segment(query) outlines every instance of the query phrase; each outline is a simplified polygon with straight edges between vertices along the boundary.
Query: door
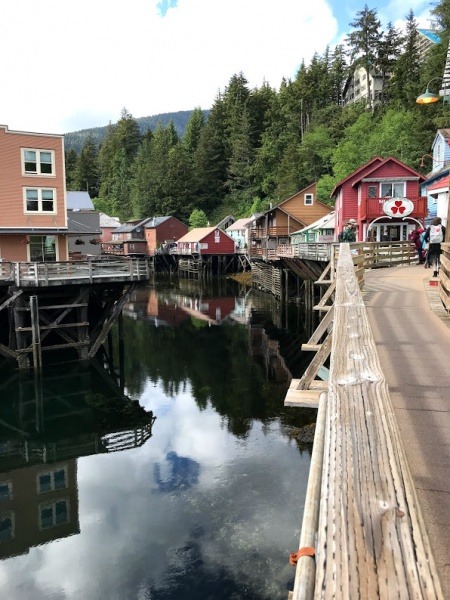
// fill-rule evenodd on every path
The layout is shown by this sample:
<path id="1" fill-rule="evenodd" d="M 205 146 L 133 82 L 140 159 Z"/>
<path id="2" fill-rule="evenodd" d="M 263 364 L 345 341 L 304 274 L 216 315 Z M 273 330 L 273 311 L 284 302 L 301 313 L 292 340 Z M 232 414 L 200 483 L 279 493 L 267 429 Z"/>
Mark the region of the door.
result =
<path id="1" fill-rule="evenodd" d="M 56 261 L 56 236 L 37 236 L 30 235 L 30 262 L 52 262 Z"/>

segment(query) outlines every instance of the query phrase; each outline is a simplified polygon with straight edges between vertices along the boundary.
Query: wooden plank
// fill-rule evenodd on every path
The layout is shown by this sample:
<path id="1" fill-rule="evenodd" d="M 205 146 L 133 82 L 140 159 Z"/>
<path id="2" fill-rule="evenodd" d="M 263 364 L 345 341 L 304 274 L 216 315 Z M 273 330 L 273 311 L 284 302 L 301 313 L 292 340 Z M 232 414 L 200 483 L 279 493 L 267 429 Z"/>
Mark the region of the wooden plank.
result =
<path id="1" fill-rule="evenodd" d="M 310 345 L 317 345 L 323 336 L 330 328 L 332 323 L 334 313 L 333 306 L 322 319 L 310 338 L 307 344 Z"/>
<path id="2" fill-rule="evenodd" d="M 316 307 L 313 308 L 317 309 L 320 308 L 326 305 L 326 302 L 330 299 L 332 295 L 335 291 L 335 286 L 336 286 L 335 282 L 333 282 L 325 293 L 321 300 Z"/>
<path id="3" fill-rule="evenodd" d="M 342 248 L 338 259 L 330 376 L 328 392 L 328 426 L 326 430 L 316 564 L 315 598 L 408 599 L 443 599 L 442 593 L 422 516 L 392 407 L 388 388 L 380 366 L 375 344 L 349 252 Z"/>
<path id="4" fill-rule="evenodd" d="M 332 339 L 332 334 L 330 332 L 322 345 L 298 382 L 297 389 L 310 389 L 312 381 L 315 379 L 319 370 L 327 359 L 331 351 Z"/>
<path id="5" fill-rule="evenodd" d="M 321 347 L 321 344 L 313 344 L 305 343 L 301 345 L 301 350 L 304 351 L 313 351 L 317 352 Z"/>
<path id="6" fill-rule="evenodd" d="M 23 293 L 23 290 L 18 290 L 9 298 L 0 305 L 0 311 L 7 307 L 10 304 L 19 296 Z"/>
<path id="7" fill-rule="evenodd" d="M 286 395 L 284 402 L 284 406 L 297 407 L 318 408 L 320 396 L 323 392 L 322 390 L 315 390 L 289 389 Z"/>

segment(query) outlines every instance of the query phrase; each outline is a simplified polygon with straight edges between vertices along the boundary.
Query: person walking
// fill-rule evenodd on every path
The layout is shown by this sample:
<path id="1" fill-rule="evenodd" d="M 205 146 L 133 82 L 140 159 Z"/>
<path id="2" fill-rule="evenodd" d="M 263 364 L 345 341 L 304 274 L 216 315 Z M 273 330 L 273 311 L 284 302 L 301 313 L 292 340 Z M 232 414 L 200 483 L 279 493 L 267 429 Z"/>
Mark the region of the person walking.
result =
<path id="1" fill-rule="evenodd" d="M 422 226 L 418 226 L 411 234 L 410 239 L 414 244 L 418 255 L 419 264 L 423 264 L 425 262 L 424 258 L 424 254 L 423 252 L 421 234 L 425 231 Z"/>
<path id="2" fill-rule="evenodd" d="M 442 221 L 440 217 L 433 218 L 433 220 L 431 225 L 425 230 L 424 241 L 428 244 L 428 248 L 425 265 L 425 269 L 433 266 L 433 276 L 437 278 L 439 270 L 441 249 L 441 244 L 445 238 L 446 228 L 442 225 Z"/>

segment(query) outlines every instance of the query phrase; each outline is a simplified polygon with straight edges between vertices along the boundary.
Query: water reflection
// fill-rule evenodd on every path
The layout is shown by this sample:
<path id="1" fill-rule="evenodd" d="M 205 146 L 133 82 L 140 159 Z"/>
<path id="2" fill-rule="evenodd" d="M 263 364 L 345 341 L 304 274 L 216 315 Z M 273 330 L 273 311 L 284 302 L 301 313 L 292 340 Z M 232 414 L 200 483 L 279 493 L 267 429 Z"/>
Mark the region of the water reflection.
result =
<path id="1" fill-rule="evenodd" d="M 32 547 L 80 532 L 77 475 L 77 457 L 114 452 L 142 446 L 152 435 L 152 427 L 155 417 L 136 402 L 123 395 L 113 379 L 96 363 L 88 365 L 73 362 L 62 369 L 49 369 L 43 376 L 33 373 L 15 372 L 0 383 L 1 398 L 0 409 L 0 559 L 26 553 Z"/>
<path id="2" fill-rule="evenodd" d="M 0 413 L 0 482 L 12 481 L 13 496 L 0 509 L 17 511 L 13 539 L 0 541 L 0 580 L 4 597 L 9 600 L 112 599 L 193 600 L 211 598 L 218 600 L 284 600 L 293 584 L 294 571 L 288 562 L 289 553 L 297 547 L 302 504 L 308 476 L 310 446 L 297 439 L 296 430 L 314 421 L 315 411 L 284 408 L 283 401 L 291 376 L 298 377 L 302 361 L 298 348 L 310 336 L 302 314 L 285 310 L 273 301 L 228 283 L 220 289 L 203 289 L 189 282 L 137 290 L 126 310 L 125 318 L 114 330 L 100 366 L 96 362 L 84 367 L 74 364 L 44 371 L 42 381 L 21 373 L 2 383 Z M 20 487 L 15 473 L 26 480 L 26 493 Z M 19 535 L 19 520 L 25 534 Z"/>

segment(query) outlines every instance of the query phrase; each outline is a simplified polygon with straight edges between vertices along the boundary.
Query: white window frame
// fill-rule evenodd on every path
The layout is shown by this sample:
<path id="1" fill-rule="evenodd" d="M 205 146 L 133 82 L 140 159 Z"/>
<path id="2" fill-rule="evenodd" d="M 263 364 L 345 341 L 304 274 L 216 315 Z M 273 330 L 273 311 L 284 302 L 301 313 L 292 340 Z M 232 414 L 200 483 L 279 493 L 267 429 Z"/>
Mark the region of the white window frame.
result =
<path id="1" fill-rule="evenodd" d="M 39 495 L 51 492 L 57 490 L 68 489 L 68 468 L 66 464 L 57 468 L 51 470 L 47 470 L 37 473 L 36 478 L 36 482 L 37 492 Z M 57 488 L 55 487 L 54 478 L 54 474 L 59 471 L 64 471 L 65 475 L 65 486 Z M 44 475 L 50 475 L 51 480 L 50 489 L 48 490 L 40 490 L 40 483 L 39 478 Z"/>
<path id="2" fill-rule="evenodd" d="M 310 206 L 313 205 L 314 201 L 314 194 L 310 193 L 306 194 L 304 194 L 304 205 Z"/>
<path id="3" fill-rule="evenodd" d="M 59 526 L 66 525 L 70 523 L 70 503 L 68 498 L 64 497 L 65 498 L 56 498 L 51 501 L 40 503 L 38 506 L 38 519 L 39 529 L 42 531 L 48 530 Z M 67 520 L 63 523 L 56 523 L 56 504 L 60 502 L 66 502 L 66 508 Z M 47 526 L 42 526 L 42 510 L 51 507 L 53 511 L 53 521 L 51 525 Z"/>
<path id="4" fill-rule="evenodd" d="M 55 150 L 46 149 L 26 148 L 21 148 L 22 170 L 22 175 L 26 176 L 37 177 L 35 176 L 44 177 L 55 177 Z M 41 172 L 41 167 L 40 154 L 43 153 L 50 153 L 51 157 L 51 162 L 52 172 L 50 173 Z M 36 152 L 36 171 L 26 171 L 25 167 L 25 163 L 30 161 L 25 161 L 25 152 Z"/>
<path id="5" fill-rule="evenodd" d="M 216 243 L 220 243 L 220 231 L 218 230 L 217 229 L 214 233 L 214 242 Z"/>
<path id="6" fill-rule="evenodd" d="M 33 187 L 29 186 L 23 188 L 23 202 L 24 214 L 57 214 L 57 195 L 56 188 L 38 187 Z M 27 210 L 27 192 L 32 190 L 38 191 L 38 210 Z M 42 210 L 42 202 L 48 200 L 42 198 L 42 191 L 51 191 L 53 195 L 53 211 Z"/>
<path id="7" fill-rule="evenodd" d="M 388 198 L 397 197 L 405 197 L 406 193 L 406 182 L 404 181 L 383 181 L 385 182 L 380 182 L 380 188 L 379 186 L 380 194 L 380 198 L 385 198 L 390 197 Z M 384 185 L 391 185 L 392 189 L 395 185 L 402 185 L 403 187 L 403 192 L 400 196 L 396 195 L 392 195 L 388 196 L 388 195 L 382 193 L 382 186 Z"/>

